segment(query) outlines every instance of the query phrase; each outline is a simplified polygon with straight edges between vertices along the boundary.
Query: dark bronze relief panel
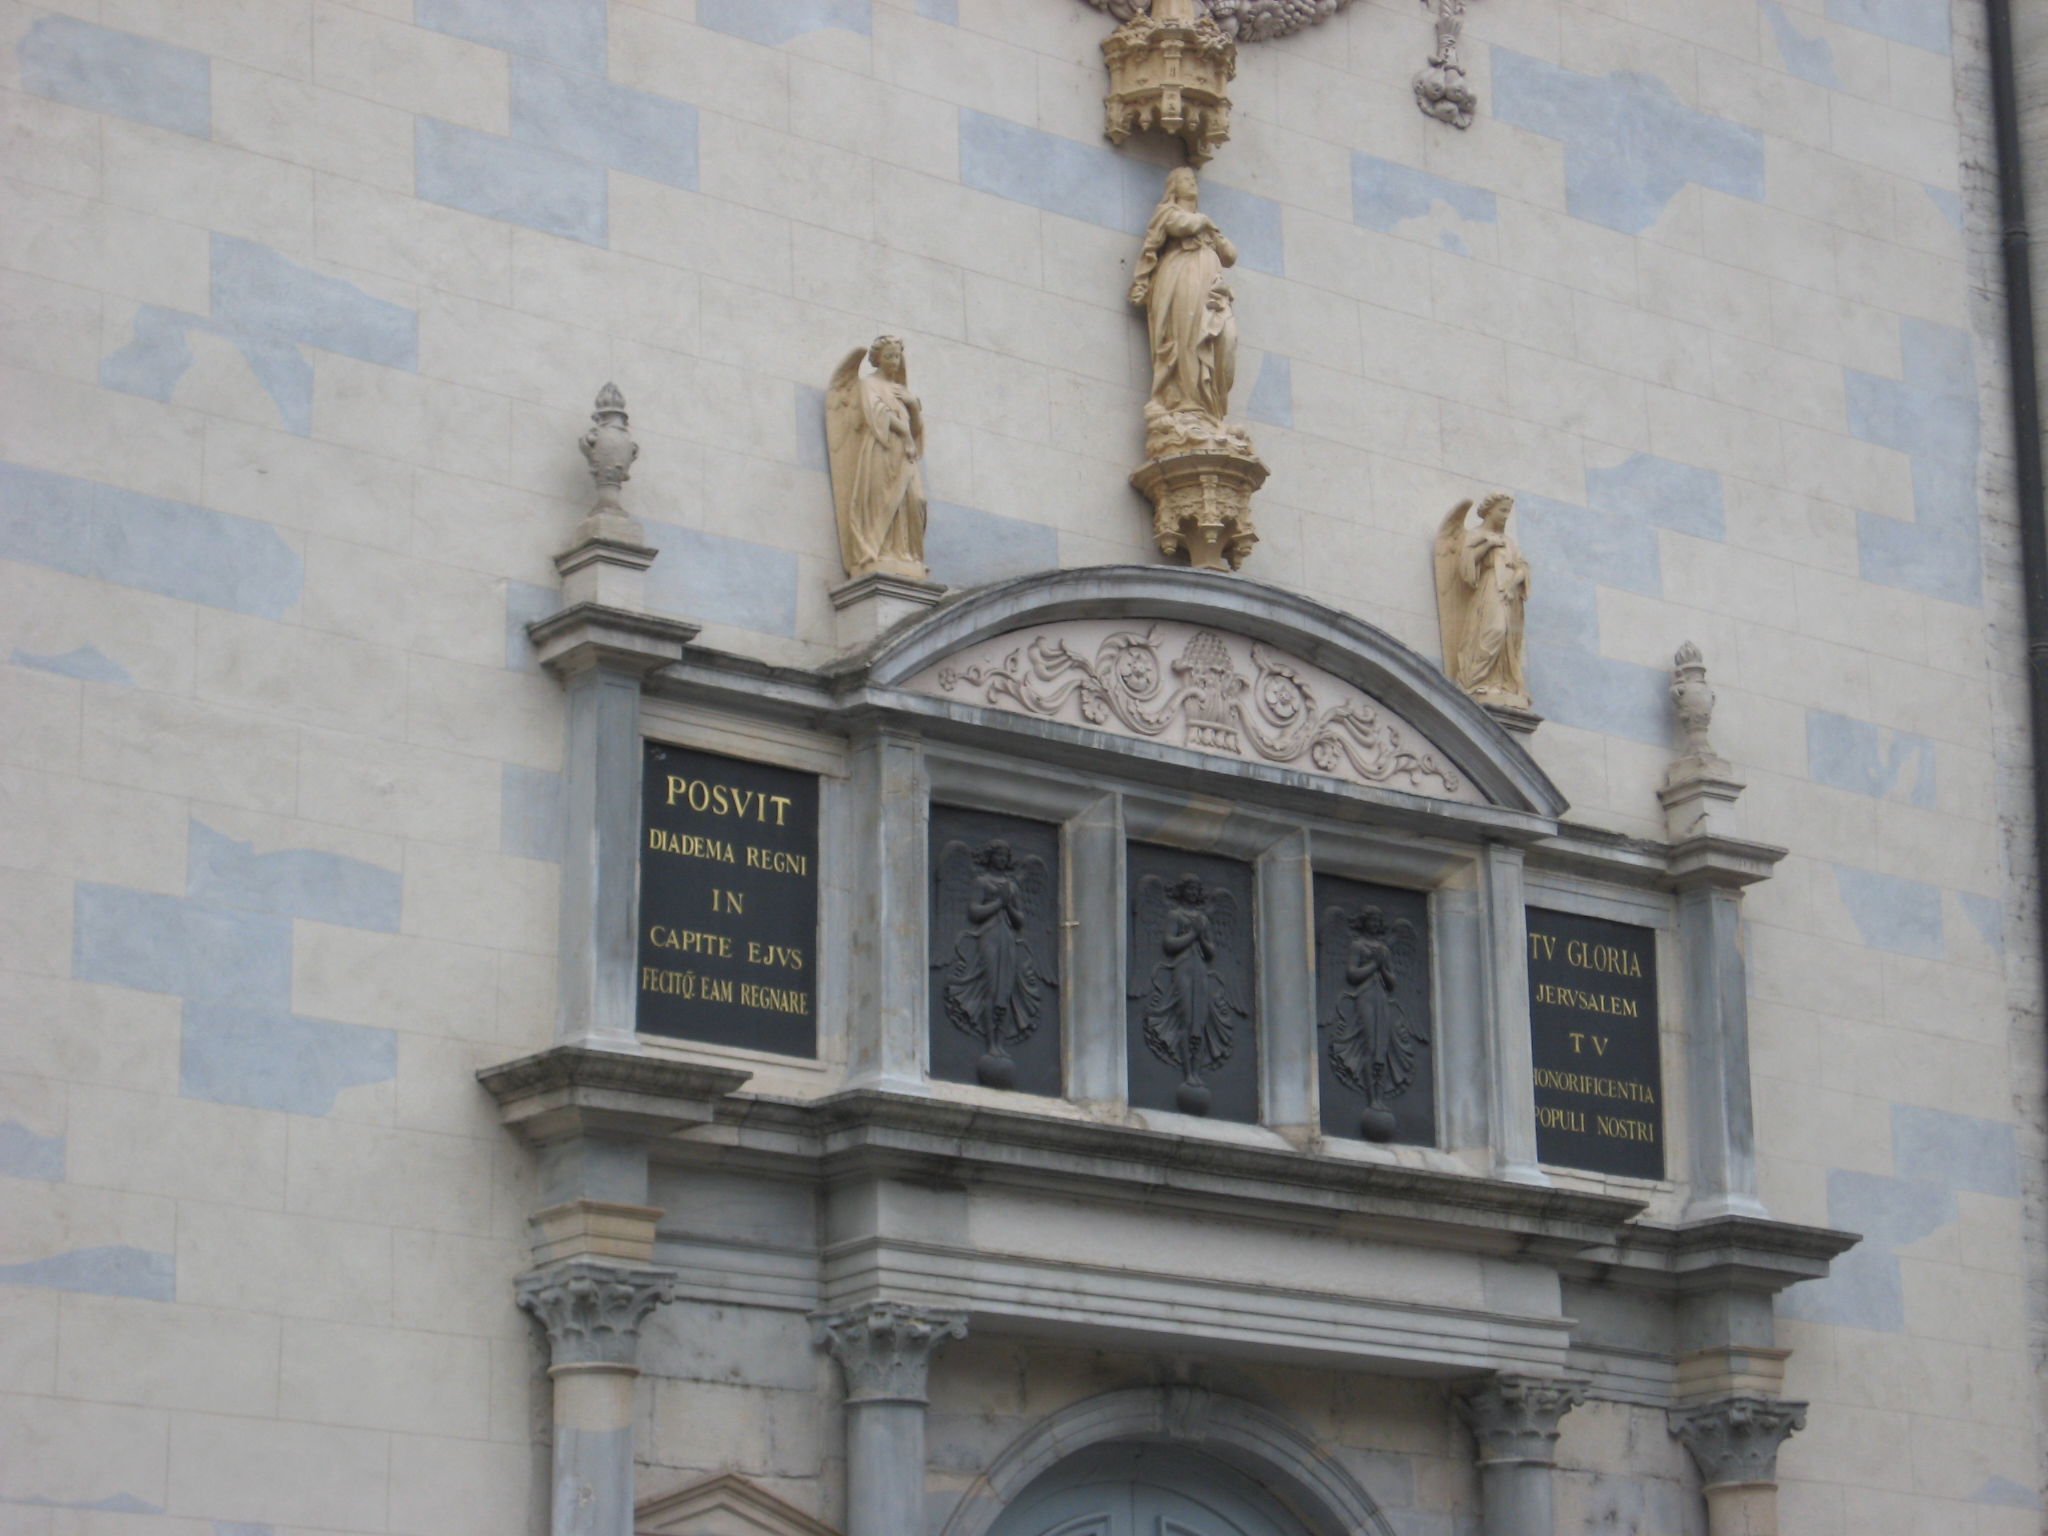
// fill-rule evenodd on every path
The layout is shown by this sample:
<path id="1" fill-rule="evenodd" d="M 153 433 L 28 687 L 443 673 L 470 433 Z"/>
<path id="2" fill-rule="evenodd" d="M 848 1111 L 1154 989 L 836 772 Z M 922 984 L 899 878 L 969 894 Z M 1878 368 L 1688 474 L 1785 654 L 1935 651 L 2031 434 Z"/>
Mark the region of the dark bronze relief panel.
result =
<path id="1" fill-rule="evenodd" d="M 1423 1145 L 1436 1145 L 1433 1007 L 1428 902 L 1423 893 L 1318 874 L 1313 882 L 1317 923 L 1317 1010 L 1321 1128 L 1329 1136 Z"/>
<path id="2" fill-rule="evenodd" d="M 1129 950 L 1127 1021 L 1130 1102 L 1135 1105 L 1256 1124 L 1260 1117 L 1256 990 L 1254 870 L 1246 863 L 1140 843 L 1128 844 Z"/>
<path id="3" fill-rule="evenodd" d="M 930 932 L 930 1074 L 933 1078 L 1051 1096 L 1062 1092 L 1059 973 L 1060 833 L 1052 824 L 933 804 L 930 816 L 930 865 L 933 875 Z"/>

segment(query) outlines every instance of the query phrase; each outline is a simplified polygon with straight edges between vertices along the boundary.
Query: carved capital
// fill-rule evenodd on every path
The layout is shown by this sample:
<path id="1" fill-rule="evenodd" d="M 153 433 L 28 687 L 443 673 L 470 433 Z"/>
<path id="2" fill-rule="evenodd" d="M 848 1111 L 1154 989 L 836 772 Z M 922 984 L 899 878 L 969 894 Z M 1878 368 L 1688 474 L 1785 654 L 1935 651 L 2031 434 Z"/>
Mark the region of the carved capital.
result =
<path id="1" fill-rule="evenodd" d="M 1738 1394 L 1670 1412 L 1670 1431 L 1684 1443 L 1698 1467 L 1707 1488 L 1722 1484 L 1773 1483 L 1776 1479 L 1776 1456 L 1785 1439 L 1804 1426 L 1808 1404 L 1749 1394 Z"/>
<path id="2" fill-rule="evenodd" d="M 876 1302 L 814 1319 L 814 1340 L 838 1361 L 846 1376 L 849 1403 L 878 1402 L 925 1403 L 930 1356 L 943 1341 L 966 1336 L 967 1320 L 964 1312 L 924 1308 L 897 1302 Z"/>
<path id="3" fill-rule="evenodd" d="M 1458 1411 L 1473 1433 L 1479 1449 L 1479 1464 L 1552 1464 L 1562 1416 L 1585 1400 L 1589 1383 L 1585 1378 L 1499 1375 L 1461 1389 L 1456 1399 Z"/>
<path id="4" fill-rule="evenodd" d="M 675 1298 L 676 1277 L 666 1270 L 627 1268 L 589 1261 L 577 1261 L 520 1276 L 516 1289 L 517 1305 L 537 1316 L 549 1332 L 554 1364 L 599 1364 L 632 1367 L 637 1352 L 638 1328 L 655 1306 Z"/>

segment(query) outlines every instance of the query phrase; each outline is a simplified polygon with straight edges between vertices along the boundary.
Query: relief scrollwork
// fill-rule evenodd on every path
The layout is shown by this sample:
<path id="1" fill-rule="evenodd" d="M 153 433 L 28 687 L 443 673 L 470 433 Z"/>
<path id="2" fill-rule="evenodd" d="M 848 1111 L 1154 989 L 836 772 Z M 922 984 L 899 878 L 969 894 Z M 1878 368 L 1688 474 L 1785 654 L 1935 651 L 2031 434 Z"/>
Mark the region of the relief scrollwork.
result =
<path id="1" fill-rule="evenodd" d="M 1157 624 L 1146 630 L 1116 630 L 1100 637 L 1089 651 L 1063 635 L 1041 633 L 981 662 L 940 667 L 934 679 L 941 693 L 974 693 L 978 701 L 1053 720 L 1072 706 L 1083 722 L 1151 739 L 1173 739 L 1190 748 L 1314 770 L 1367 784 L 1456 796 L 1463 787 L 1459 775 L 1361 694 L 1324 702 L 1324 683 L 1304 665 L 1255 641 L 1248 643 L 1248 667 L 1225 636 L 1208 629 L 1188 631 L 1172 661 L 1165 658 L 1173 640 Z"/>

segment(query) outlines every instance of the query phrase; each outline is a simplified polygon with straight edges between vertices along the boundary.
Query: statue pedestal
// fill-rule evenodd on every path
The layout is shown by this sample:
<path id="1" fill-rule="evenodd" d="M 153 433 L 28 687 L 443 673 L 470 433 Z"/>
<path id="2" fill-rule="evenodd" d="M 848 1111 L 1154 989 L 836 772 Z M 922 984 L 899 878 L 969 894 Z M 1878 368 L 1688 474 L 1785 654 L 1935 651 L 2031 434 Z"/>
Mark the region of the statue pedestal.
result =
<path id="1" fill-rule="evenodd" d="M 1191 568 L 1238 570 L 1257 541 L 1249 506 L 1252 494 L 1262 485 L 1270 471 L 1253 453 L 1224 448 L 1206 448 L 1157 456 L 1132 473 L 1129 482 L 1154 503 L 1154 537 L 1163 556 L 1185 552 Z"/>
<path id="2" fill-rule="evenodd" d="M 1521 735 L 1533 735 L 1545 718 L 1531 708 L 1501 703 L 1487 702 L 1482 705 L 1496 721 L 1511 732 Z"/>
<path id="3" fill-rule="evenodd" d="M 880 571 L 871 571 L 830 589 L 829 596 L 835 609 L 835 636 L 840 648 L 850 650 L 865 646 L 905 618 L 935 606 L 947 590 L 943 583 Z"/>

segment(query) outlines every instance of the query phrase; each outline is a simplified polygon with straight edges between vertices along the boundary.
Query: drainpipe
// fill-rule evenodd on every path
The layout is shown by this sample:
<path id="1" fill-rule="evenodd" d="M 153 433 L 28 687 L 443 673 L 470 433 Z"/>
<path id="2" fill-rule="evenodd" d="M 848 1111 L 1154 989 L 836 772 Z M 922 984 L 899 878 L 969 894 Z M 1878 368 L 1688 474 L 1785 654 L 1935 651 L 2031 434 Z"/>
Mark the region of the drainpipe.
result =
<path id="1" fill-rule="evenodd" d="M 2048 982 L 2048 524 L 2044 524 L 2044 472 L 2028 230 L 2024 194 L 2017 73 L 2009 0 L 1986 0 L 2003 267 L 2006 292 L 2007 341 L 2026 631 L 2038 917 L 2041 929 L 2044 982 Z"/>

